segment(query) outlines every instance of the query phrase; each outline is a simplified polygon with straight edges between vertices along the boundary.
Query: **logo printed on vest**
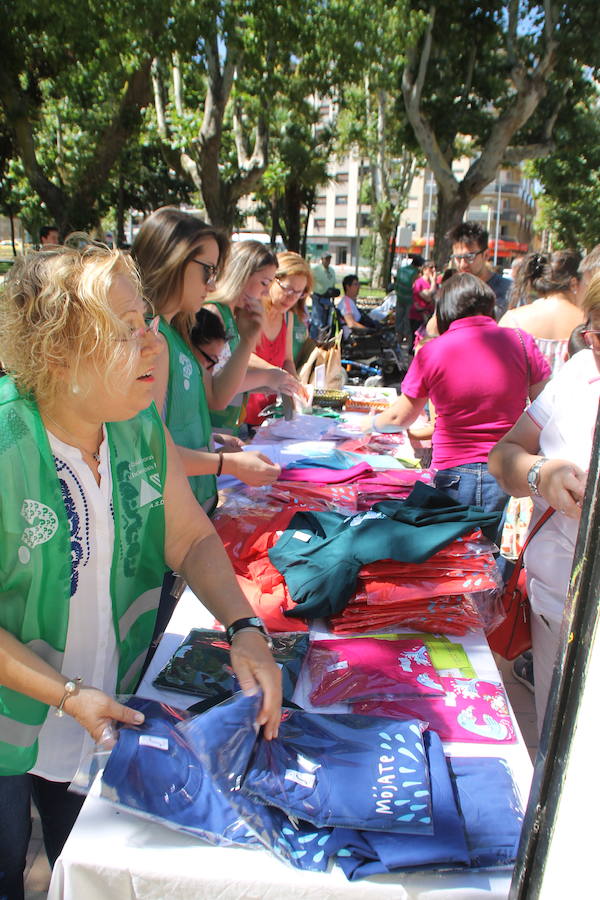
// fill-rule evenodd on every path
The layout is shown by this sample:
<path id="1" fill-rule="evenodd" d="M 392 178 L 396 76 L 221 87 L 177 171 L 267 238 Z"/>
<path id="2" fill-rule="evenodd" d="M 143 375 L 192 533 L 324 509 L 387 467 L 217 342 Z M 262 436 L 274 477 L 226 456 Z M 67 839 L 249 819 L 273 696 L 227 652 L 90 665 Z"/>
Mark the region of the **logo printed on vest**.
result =
<path id="1" fill-rule="evenodd" d="M 139 504 L 141 508 L 157 499 L 162 499 L 162 496 L 149 482 L 142 479 L 140 483 Z"/>
<path id="2" fill-rule="evenodd" d="M 190 387 L 190 380 L 193 370 L 191 359 L 180 351 L 179 356 L 179 362 L 182 367 L 183 381 L 183 385 L 186 392 Z"/>
<path id="3" fill-rule="evenodd" d="M 24 499 L 21 510 L 21 514 L 31 527 L 25 528 L 22 536 L 23 546 L 19 547 L 18 553 L 20 561 L 25 564 L 29 561 L 31 555 L 29 550 L 50 540 L 56 532 L 58 527 L 58 519 L 56 513 L 48 506 L 36 500 Z"/>

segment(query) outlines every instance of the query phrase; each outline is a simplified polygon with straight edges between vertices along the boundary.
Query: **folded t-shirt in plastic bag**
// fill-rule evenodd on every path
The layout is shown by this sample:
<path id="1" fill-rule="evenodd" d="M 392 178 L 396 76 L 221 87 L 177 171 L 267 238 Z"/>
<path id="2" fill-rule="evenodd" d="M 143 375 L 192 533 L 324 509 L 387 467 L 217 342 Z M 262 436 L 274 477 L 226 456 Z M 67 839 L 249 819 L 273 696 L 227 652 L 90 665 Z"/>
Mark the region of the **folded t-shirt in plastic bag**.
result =
<path id="1" fill-rule="evenodd" d="M 201 708 L 196 704 L 193 711 L 200 712 L 229 697 L 241 689 L 231 665 L 229 645 L 222 631 L 193 628 L 165 666 L 154 680 L 154 684 L 158 687 L 192 694 L 207 701 Z M 291 701 L 308 646 L 308 635 L 304 633 L 290 632 L 273 635 L 273 655 L 282 672 L 282 686 L 284 699 Z"/>
<path id="2" fill-rule="evenodd" d="M 466 842 L 463 824 L 456 803 L 447 763 L 439 737 L 433 732 L 425 731 L 424 740 L 429 765 L 433 816 L 433 835 L 403 835 L 400 841 L 397 834 L 335 829 L 328 845 L 329 852 L 335 850 L 338 863 L 351 881 L 371 875 L 398 870 L 415 870 L 433 867 L 452 868 L 470 865 L 470 857 Z"/>
<path id="3" fill-rule="evenodd" d="M 181 732 L 200 760 L 206 772 L 210 774 L 214 782 L 241 817 L 251 828 L 263 845 L 270 849 L 281 859 L 297 868 L 315 871 L 325 871 L 329 861 L 327 846 L 331 836 L 331 829 L 319 829 L 307 822 L 290 818 L 278 808 L 254 801 L 239 789 L 242 776 L 248 765 L 248 740 L 255 740 L 253 697 L 236 694 L 231 699 L 181 724 Z"/>
<path id="4" fill-rule="evenodd" d="M 132 698 L 127 705 L 144 712 L 146 719 L 140 726 L 122 726 L 103 773 L 101 791 L 103 796 L 135 813 L 147 816 L 177 830 L 189 832 L 214 844 L 257 843 L 256 837 L 204 768 L 181 728 L 189 719 L 188 714 L 154 701 Z M 240 764 L 249 757 L 256 735 L 249 729 L 237 742 Z M 260 697 L 244 698 L 249 723 L 254 721 L 260 708 Z"/>
<path id="5" fill-rule="evenodd" d="M 522 803 L 515 786 L 507 763 L 502 758 L 449 757 L 448 761 L 458 807 L 463 819 L 472 867 L 488 867 L 511 866 L 516 859 L 524 816 Z"/>
<path id="6" fill-rule="evenodd" d="M 260 737 L 242 784 L 242 792 L 253 799 L 279 807 L 289 815 L 309 821 L 320 827 L 333 826 L 380 830 L 406 834 L 430 834 L 433 828 L 428 767 L 423 742 L 423 724 L 417 720 L 399 721 L 344 714 L 335 715 L 311 713 L 301 710 L 284 710 L 278 737 L 268 742 Z"/>
<path id="7" fill-rule="evenodd" d="M 436 675 L 434 678 L 423 679 L 422 687 L 428 692 L 417 698 L 405 696 L 391 701 L 383 699 L 365 699 L 352 704 L 353 712 L 361 714 L 396 717 L 400 719 L 418 716 L 428 722 L 430 728 L 439 734 L 442 740 L 484 743 L 512 743 L 517 741 L 503 686 L 498 683 Z"/>
<path id="8" fill-rule="evenodd" d="M 427 688 L 419 682 L 418 677 L 426 675 L 432 678 L 437 674 L 431 662 L 427 648 L 419 638 L 394 638 L 362 637 L 345 640 L 318 640 L 311 643 L 306 659 L 311 684 L 310 701 L 314 706 L 327 706 L 338 702 L 355 701 L 372 697 L 389 699 L 406 696 L 419 696 L 427 693 Z"/>

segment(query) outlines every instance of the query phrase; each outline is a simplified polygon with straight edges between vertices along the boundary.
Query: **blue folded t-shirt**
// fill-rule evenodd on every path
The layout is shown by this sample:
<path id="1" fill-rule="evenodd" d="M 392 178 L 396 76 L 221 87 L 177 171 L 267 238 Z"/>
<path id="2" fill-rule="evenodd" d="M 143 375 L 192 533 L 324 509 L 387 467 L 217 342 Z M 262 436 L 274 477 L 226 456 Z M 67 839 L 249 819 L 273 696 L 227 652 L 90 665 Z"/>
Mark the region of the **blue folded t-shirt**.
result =
<path id="1" fill-rule="evenodd" d="M 277 806 L 289 815 L 301 818 L 320 827 L 335 826 L 380 830 L 406 834 L 429 834 L 433 831 L 429 773 L 423 742 L 423 724 L 415 720 L 402 721 L 380 717 L 345 714 L 321 714 L 295 710 L 284 710 L 278 737 L 270 741 L 259 738 L 241 790 L 255 800 Z"/>

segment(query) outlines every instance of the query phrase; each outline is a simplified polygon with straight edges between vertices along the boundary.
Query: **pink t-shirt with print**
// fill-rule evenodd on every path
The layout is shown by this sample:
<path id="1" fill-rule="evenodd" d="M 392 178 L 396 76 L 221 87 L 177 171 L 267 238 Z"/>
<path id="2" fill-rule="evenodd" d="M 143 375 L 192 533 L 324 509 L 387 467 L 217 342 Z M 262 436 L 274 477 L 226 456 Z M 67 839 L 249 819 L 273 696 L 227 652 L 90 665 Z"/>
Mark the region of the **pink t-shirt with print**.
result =
<path id="1" fill-rule="evenodd" d="M 415 357 L 402 383 L 402 392 L 411 399 L 430 397 L 436 411 L 432 466 L 438 470 L 474 462 L 485 462 L 492 447 L 514 424 L 524 410 L 528 391 L 528 366 L 525 350 L 529 361 L 529 383 L 533 385 L 550 377 L 550 369 L 536 345 L 533 337 L 520 329 L 502 328 L 489 316 L 478 315 L 456 320 L 443 335 L 425 344 Z"/>

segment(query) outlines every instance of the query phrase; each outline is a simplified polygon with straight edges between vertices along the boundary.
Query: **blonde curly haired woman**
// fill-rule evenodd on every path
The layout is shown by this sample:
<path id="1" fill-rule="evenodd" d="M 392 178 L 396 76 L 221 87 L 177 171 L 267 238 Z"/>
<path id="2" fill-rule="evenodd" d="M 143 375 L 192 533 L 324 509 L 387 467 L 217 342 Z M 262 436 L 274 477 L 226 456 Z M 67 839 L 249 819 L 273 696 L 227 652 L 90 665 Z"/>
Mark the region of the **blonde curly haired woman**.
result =
<path id="1" fill-rule="evenodd" d="M 0 357 L 8 374 L 0 379 L 0 763 L 0 896 L 22 897 L 27 846 L 31 831 L 31 796 L 40 810 L 46 849 L 51 865 L 59 855 L 83 801 L 67 791 L 81 761 L 112 720 L 134 724 L 144 717 L 113 699 L 116 693 L 134 690 L 152 637 L 163 575 L 169 566 L 179 570 L 211 611 L 226 627 L 254 615 L 238 586 L 222 544 L 191 491 L 177 454 L 152 401 L 156 367 L 161 351 L 156 318 L 147 324 L 138 273 L 130 257 L 107 248 L 55 249 L 17 259 L 0 293 Z M 280 700 L 280 675 L 261 633 L 253 628 L 232 636 L 232 665 L 244 687 L 262 686 L 265 700 L 260 716 L 270 737 L 276 734 Z"/>

